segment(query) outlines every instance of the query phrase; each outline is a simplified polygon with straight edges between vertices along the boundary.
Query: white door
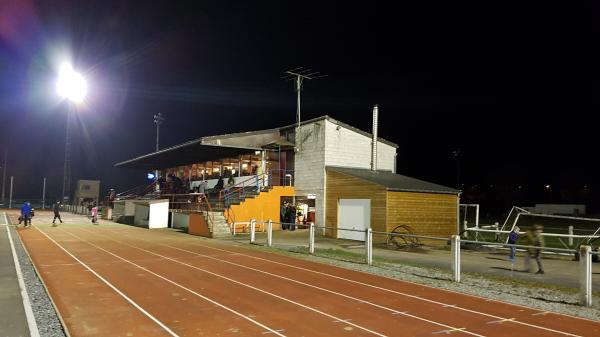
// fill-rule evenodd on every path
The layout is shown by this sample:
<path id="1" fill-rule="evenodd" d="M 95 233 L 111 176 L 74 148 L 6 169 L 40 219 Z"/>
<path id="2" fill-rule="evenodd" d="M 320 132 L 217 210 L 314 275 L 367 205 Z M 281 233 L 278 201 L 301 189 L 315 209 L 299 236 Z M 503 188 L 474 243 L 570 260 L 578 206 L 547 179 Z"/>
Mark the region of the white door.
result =
<path id="1" fill-rule="evenodd" d="M 339 199 L 338 204 L 338 238 L 361 241 L 365 242 L 365 229 L 370 227 L 370 215 L 371 199 Z M 343 230 L 345 229 L 351 229 L 356 231 Z"/>

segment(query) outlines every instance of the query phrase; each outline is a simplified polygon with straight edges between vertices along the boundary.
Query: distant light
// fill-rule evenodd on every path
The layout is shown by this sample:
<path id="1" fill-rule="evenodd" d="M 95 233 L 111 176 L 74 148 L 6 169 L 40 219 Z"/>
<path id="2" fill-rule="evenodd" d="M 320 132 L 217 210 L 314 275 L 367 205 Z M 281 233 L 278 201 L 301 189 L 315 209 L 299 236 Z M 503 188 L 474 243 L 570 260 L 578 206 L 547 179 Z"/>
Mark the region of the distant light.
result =
<path id="1" fill-rule="evenodd" d="M 247 168 L 248 166 L 248 164 L 247 163 L 243 163 L 242 166 L 242 168 Z"/>
<path id="2" fill-rule="evenodd" d="M 546 189 L 550 189 L 551 187 L 552 186 L 548 184 L 546 185 L 545 186 Z"/>
<path id="3" fill-rule="evenodd" d="M 260 155 L 261 153 L 261 151 L 257 151 L 259 150 L 255 151 L 255 155 Z"/>
<path id="4" fill-rule="evenodd" d="M 61 97 L 66 98 L 76 103 L 82 102 L 86 96 L 88 88 L 86 80 L 80 73 L 76 72 L 70 64 L 65 62 L 60 66 L 58 79 L 56 83 L 56 88 L 57 92 Z"/>
<path id="5" fill-rule="evenodd" d="M 156 177 L 154 173 L 147 173 L 147 179 L 150 180 L 154 180 Z"/>
<path id="6" fill-rule="evenodd" d="M 520 185 L 519 184 L 518 189 L 522 189 L 522 186 Z"/>

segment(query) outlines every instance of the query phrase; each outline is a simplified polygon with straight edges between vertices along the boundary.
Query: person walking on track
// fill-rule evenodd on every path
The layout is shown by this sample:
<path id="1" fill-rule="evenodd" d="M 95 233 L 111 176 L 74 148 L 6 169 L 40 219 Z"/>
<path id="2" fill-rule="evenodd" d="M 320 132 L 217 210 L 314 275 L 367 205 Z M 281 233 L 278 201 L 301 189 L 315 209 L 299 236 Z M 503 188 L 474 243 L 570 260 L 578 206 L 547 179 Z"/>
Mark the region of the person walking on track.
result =
<path id="1" fill-rule="evenodd" d="M 53 226 L 57 226 L 55 222 L 57 217 L 61 224 L 63 222 L 60 215 L 60 210 L 61 204 L 60 206 L 60 201 L 57 201 L 53 206 L 54 217 L 52 222 Z"/>
<path id="2" fill-rule="evenodd" d="M 29 202 L 25 202 L 21 208 L 21 218 L 24 223 L 24 227 L 26 228 L 31 226 L 31 223 L 32 209 Z"/>

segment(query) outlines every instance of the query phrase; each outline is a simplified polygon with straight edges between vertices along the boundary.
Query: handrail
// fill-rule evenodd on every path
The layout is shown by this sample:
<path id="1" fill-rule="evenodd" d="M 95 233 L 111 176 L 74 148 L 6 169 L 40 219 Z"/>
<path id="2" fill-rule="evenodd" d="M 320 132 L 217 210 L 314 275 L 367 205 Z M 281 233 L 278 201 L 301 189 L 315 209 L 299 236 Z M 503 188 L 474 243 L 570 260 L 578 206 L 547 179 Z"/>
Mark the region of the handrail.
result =
<path id="1" fill-rule="evenodd" d="M 138 197 L 142 191 L 145 195 L 149 190 L 152 191 L 156 183 L 154 182 L 153 182 L 149 184 L 141 185 L 137 186 L 123 192 L 119 193 L 115 195 L 115 198 L 122 198 L 131 196 L 133 194 Z"/>
<path id="2" fill-rule="evenodd" d="M 226 199 L 237 192 L 241 197 L 245 192 L 245 187 L 254 185 L 258 187 L 265 181 L 265 177 L 269 177 L 267 173 L 262 173 L 262 174 L 251 177 L 229 187 L 223 189 L 219 191 L 219 200 Z M 247 186 L 246 183 L 252 180 L 252 185 L 248 184 Z"/>

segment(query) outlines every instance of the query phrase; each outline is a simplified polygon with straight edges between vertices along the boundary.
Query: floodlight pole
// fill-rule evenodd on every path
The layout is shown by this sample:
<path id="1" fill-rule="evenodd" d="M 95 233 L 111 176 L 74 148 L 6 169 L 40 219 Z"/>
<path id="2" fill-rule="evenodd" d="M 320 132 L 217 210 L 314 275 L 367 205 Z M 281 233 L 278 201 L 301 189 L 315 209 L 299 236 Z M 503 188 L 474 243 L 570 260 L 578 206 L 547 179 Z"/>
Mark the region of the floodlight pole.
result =
<path id="1" fill-rule="evenodd" d="M 45 203 L 46 187 L 46 177 L 43 178 L 43 183 L 42 200 L 42 209 L 45 209 Z"/>
<path id="2" fill-rule="evenodd" d="M 159 136 L 160 124 L 162 124 L 165 120 L 161 113 L 160 112 L 154 115 L 154 122 L 156 125 L 156 152 L 160 151 L 159 150 Z M 155 175 L 156 187 L 155 187 L 157 192 L 160 191 L 160 186 L 158 183 L 159 173 L 158 169 L 156 170 L 155 171 Z"/>
<path id="3" fill-rule="evenodd" d="M 70 190 L 71 170 L 70 145 L 71 142 L 70 133 L 71 106 L 69 102 L 69 106 L 67 110 L 66 130 L 65 147 L 64 162 L 63 179 L 62 194 L 62 198 L 61 202 L 65 202 L 65 198 Z M 70 202 L 70 196 L 69 199 Z"/>

